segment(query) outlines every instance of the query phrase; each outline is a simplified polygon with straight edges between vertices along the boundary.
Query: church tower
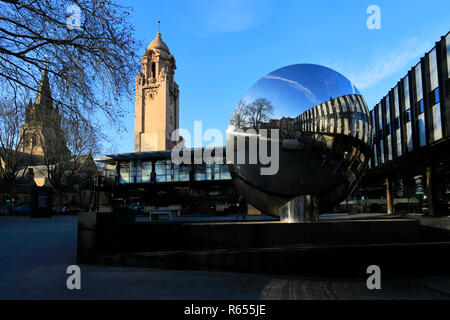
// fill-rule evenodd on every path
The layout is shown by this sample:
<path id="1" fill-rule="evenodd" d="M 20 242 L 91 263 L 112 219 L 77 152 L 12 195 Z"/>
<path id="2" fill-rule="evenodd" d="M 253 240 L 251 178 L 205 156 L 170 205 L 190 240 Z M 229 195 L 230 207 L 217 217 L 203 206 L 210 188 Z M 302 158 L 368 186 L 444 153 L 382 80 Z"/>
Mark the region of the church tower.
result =
<path id="1" fill-rule="evenodd" d="M 25 153 L 41 156 L 51 153 L 59 153 L 68 152 L 65 142 L 64 134 L 61 127 L 61 117 L 57 109 L 53 105 L 53 100 L 51 94 L 50 85 L 47 70 L 44 70 L 36 98 L 33 104 L 31 99 L 26 109 L 26 115 L 25 122 L 20 128 L 22 140 L 19 146 L 19 150 Z"/>
<path id="2" fill-rule="evenodd" d="M 171 150 L 176 143 L 171 140 L 171 135 L 173 131 L 179 128 L 179 89 L 178 85 L 174 80 L 174 75 L 176 67 L 175 59 L 171 54 L 168 47 L 163 41 L 160 32 L 158 32 L 156 38 L 149 44 L 141 61 L 142 69 L 136 77 L 135 88 L 135 152 Z"/>

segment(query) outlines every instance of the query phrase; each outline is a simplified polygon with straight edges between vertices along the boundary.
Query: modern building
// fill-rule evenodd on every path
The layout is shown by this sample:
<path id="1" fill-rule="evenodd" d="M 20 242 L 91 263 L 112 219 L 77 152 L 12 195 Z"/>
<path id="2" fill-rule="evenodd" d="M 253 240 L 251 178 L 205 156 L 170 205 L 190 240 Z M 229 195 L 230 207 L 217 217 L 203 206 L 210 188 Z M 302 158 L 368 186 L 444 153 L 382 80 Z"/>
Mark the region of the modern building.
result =
<path id="1" fill-rule="evenodd" d="M 428 52 L 420 60 L 381 100 L 371 111 L 371 119 L 373 131 L 373 148 L 370 169 L 357 193 L 356 197 L 379 198 L 386 200 L 386 207 L 382 209 L 388 212 L 411 210 L 427 211 L 431 214 L 448 214 L 450 198 L 450 46 L 450 33 L 448 33 Z"/>
<path id="2" fill-rule="evenodd" d="M 110 155 L 97 161 L 106 165 L 107 174 L 102 177 L 99 183 L 103 190 L 108 192 L 117 206 L 124 206 L 133 207 L 137 205 L 144 207 L 156 207 L 179 206 L 186 210 L 205 211 L 232 211 L 239 205 L 240 197 L 233 185 L 230 174 L 223 158 L 218 155 L 213 163 L 205 163 L 202 159 L 202 155 L 206 148 L 188 149 L 183 152 L 190 152 L 191 164 L 176 164 L 171 159 L 171 151 L 165 151 L 130 153 Z M 100 201 L 100 205 L 112 204 L 106 199 L 107 204 Z"/>

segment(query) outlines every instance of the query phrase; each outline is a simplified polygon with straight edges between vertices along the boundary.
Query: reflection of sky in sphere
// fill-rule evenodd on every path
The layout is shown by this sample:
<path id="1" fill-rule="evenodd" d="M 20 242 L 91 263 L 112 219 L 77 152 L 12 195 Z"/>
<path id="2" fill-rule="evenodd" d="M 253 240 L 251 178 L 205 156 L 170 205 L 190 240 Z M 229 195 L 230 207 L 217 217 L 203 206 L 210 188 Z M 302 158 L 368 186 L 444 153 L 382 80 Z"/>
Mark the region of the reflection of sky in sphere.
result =
<path id="1" fill-rule="evenodd" d="M 329 101 L 330 97 L 334 98 L 348 94 L 360 94 L 357 88 L 345 77 L 339 73 L 329 68 L 323 66 L 312 64 L 297 64 L 281 68 L 268 74 L 257 82 L 252 87 L 245 95 L 243 99 L 246 104 L 253 102 L 256 98 L 266 98 L 272 103 L 274 112 L 270 118 L 295 117 L 301 114 L 305 111 L 323 102 Z"/>

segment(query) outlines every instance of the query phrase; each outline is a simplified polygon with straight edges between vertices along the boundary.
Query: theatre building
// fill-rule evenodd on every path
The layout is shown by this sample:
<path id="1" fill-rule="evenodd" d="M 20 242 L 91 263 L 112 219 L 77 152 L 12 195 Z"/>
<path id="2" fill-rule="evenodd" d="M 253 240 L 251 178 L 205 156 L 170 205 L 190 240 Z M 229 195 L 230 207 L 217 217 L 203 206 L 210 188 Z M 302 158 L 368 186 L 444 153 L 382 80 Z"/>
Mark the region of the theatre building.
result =
<path id="1" fill-rule="evenodd" d="M 243 203 L 242 199 L 234 188 L 227 166 L 221 156 L 216 157 L 213 163 L 205 163 L 201 156 L 204 149 L 188 149 L 191 164 L 175 164 L 171 159 L 171 151 L 162 151 L 130 153 L 110 155 L 100 160 L 108 169 L 106 174 L 100 178 L 99 184 L 103 190 L 110 193 L 116 206 L 123 207 L 131 207 L 138 206 L 143 209 L 147 207 L 179 207 L 187 211 L 204 212 L 239 212 Z"/>

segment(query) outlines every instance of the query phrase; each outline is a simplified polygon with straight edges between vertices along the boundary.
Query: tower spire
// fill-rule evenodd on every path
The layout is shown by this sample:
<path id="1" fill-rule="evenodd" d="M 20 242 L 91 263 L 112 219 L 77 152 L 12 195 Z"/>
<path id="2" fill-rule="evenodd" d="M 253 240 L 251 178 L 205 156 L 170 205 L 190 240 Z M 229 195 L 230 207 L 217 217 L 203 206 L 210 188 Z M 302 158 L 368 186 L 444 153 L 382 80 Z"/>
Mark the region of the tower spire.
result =
<path id="1" fill-rule="evenodd" d="M 156 21 L 158 22 L 158 32 L 160 35 L 160 20 Z"/>
<path id="2" fill-rule="evenodd" d="M 52 102 L 51 93 L 48 74 L 46 65 L 43 71 L 42 78 L 39 85 L 38 90 L 35 101 L 35 105 L 40 105 L 45 108 L 51 109 L 52 107 Z"/>

